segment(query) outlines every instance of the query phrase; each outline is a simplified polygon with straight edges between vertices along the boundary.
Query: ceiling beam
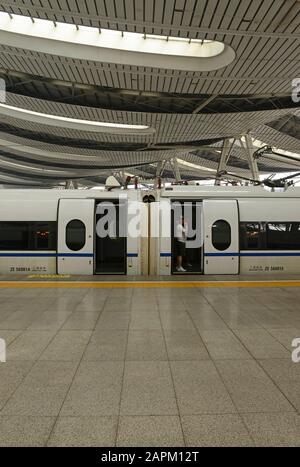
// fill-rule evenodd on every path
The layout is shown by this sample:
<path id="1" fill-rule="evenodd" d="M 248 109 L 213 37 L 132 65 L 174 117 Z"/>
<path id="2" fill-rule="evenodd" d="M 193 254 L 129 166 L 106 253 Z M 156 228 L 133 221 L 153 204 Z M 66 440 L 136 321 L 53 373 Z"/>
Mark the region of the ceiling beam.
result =
<path id="1" fill-rule="evenodd" d="M 244 135 L 246 145 L 245 146 L 241 138 L 240 143 L 244 150 L 247 158 L 252 175 L 252 178 L 257 181 L 259 181 L 259 171 L 257 163 L 257 159 L 254 158 L 254 153 L 255 151 L 253 147 L 253 142 L 251 136 L 248 134 Z"/>
<path id="2" fill-rule="evenodd" d="M 194 114 L 198 114 L 200 111 L 201 110 L 205 108 L 208 104 L 218 97 L 218 94 L 214 94 L 209 97 L 198 106 L 194 109 L 192 113 Z"/>
<path id="3" fill-rule="evenodd" d="M 217 172 L 215 183 L 215 185 L 219 185 L 220 180 L 221 178 L 219 174 L 221 172 L 225 170 L 226 170 L 226 166 L 230 156 L 235 140 L 231 141 L 229 138 L 225 139 L 223 144 L 222 151 L 218 167 Z"/>

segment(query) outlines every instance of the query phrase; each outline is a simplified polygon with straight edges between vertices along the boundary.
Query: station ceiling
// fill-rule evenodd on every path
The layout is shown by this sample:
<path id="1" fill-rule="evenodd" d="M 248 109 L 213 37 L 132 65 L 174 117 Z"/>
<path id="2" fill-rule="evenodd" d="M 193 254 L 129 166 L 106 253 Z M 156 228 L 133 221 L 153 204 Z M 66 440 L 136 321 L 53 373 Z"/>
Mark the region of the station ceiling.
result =
<path id="1" fill-rule="evenodd" d="M 8 18 L 18 15 L 35 19 L 43 19 L 58 23 L 73 24 L 76 31 L 84 26 L 103 29 L 182 38 L 220 41 L 232 47 L 237 56 L 229 66 L 213 71 L 189 71 L 145 66 L 142 59 L 139 66 L 103 62 L 64 55 L 59 47 L 41 52 L 37 38 L 32 38 L 31 47 L 22 47 L 17 39 L 18 31 L 0 44 L 0 76 L 6 84 L 6 108 L 0 104 L 0 184 L 10 186 L 54 186 L 68 180 L 78 180 L 87 185 L 102 183 L 111 172 L 121 171 L 146 178 L 155 175 L 157 162 L 178 158 L 181 175 L 185 179 L 207 178 L 217 170 L 224 138 L 238 138 L 247 133 L 254 139 L 279 149 L 299 154 L 299 161 L 288 158 L 263 156 L 257 161 L 261 173 L 300 171 L 300 104 L 292 100 L 292 81 L 300 76 L 300 2 L 295 0 L 125 0 L 87 0 L 83 1 L 59 0 L 1 0 L 0 12 L 6 12 Z M 148 126 L 154 131 L 148 134 L 89 131 L 87 124 L 78 129 L 64 124 L 64 119 L 75 119 L 86 121 Z M 250 172 L 245 153 L 238 144 L 233 144 L 227 170 L 247 176 Z M 29 116 L 35 113 L 58 116 L 63 118 L 51 124 L 37 121 Z M 164 176 L 172 180 L 173 172 L 166 163 Z M 28 118 L 21 117 L 17 109 L 25 109 L 30 112 Z"/>

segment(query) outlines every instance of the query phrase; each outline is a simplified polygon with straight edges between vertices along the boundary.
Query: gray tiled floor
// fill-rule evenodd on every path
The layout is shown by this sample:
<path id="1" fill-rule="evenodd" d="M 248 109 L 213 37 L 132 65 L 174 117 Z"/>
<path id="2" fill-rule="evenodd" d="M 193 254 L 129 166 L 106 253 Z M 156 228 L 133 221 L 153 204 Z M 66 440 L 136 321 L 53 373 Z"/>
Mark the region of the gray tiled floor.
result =
<path id="1" fill-rule="evenodd" d="M 106 288 L 96 289 L 82 288 L 76 289 L 0 288 L 0 335 L 7 343 L 7 363 L 0 363 L 0 446 L 228 446 L 300 446 L 300 364 L 291 362 L 292 340 L 300 335 L 300 288 L 273 288 L 204 287 L 198 288 Z"/>

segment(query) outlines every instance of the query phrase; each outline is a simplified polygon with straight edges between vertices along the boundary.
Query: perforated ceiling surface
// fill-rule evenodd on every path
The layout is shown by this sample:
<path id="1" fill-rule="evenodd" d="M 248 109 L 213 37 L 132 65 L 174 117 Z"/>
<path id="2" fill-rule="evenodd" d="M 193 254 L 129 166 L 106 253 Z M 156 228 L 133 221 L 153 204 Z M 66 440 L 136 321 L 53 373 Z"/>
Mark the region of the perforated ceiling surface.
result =
<path id="1" fill-rule="evenodd" d="M 127 167 L 134 173 L 155 175 L 155 162 L 175 157 L 193 163 L 195 167 L 180 165 L 182 178 L 190 178 L 206 176 L 201 167 L 217 170 L 220 153 L 206 148 L 225 138 L 238 137 L 250 131 L 252 137 L 272 146 L 299 153 L 300 147 L 296 123 L 286 127 L 280 125 L 281 120 L 300 116 L 299 106 L 291 100 L 292 80 L 300 76 L 299 56 L 300 44 L 300 2 L 295 0 L 84 0 L 1 0 L 0 11 L 70 24 L 143 33 L 223 41 L 235 50 L 236 57 L 232 64 L 218 71 L 206 72 L 192 72 L 135 66 L 79 60 L 56 54 L 37 52 L 33 41 L 31 50 L 0 44 L 0 75 L 5 78 L 8 90 L 6 104 L 43 113 L 85 120 L 148 125 L 156 130 L 153 135 L 120 135 L 68 129 L 62 123 L 51 126 L 3 115 L 0 108 L 0 183 L 31 183 L 47 183 L 74 178 L 101 180 L 108 172 Z M 296 170 L 298 163 L 289 160 L 264 157 L 259 160 L 259 169 L 264 172 Z M 249 175 L 249 168 L 242 150 L 235 146 L 228 162 L 228 169 Z"/>
<path id="2" fill-rule="evenodd" d="M 2 48 L 3 63 L 7 69 L 34 70 L 37 75 L 77 82 L 96 84 L 120 88 L 176 93 L 231 94 L 247 94 L 272 92 L 277 93 L 290 91 L 291 80 L 296 76 L 299 70 L 297 62 L 300 32 L 299 22 L 300 4 L 295 0 L 149 0 L 127 0 L 123 1 L 109 0 L 87 0 L 83 1 L 67 0 L 43 0 L 37 1 L 1 1 L 1 9 L 8 12 L 73 24 L 152 34 L 167 35 L 203 39 L 220 40 L 233 47 L 237 56 L 233 64 L 221 71 L 201 74 L 149 69 L 142 67 L 124 67 L 111 64 L 106 65 L 86 62 L 82 63 L 51 55 L 44 56 L 7 47 Z"/>

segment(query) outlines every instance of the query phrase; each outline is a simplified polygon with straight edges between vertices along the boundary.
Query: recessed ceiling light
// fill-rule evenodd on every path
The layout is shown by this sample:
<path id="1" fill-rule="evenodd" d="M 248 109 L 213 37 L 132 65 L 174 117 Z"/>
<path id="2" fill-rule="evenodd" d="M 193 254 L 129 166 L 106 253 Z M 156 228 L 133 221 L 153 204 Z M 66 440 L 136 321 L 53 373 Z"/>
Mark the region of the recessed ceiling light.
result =
<path id="1" fill-rule="evenodd" d="M 35 18 L 33 23 L 30 17 L 18 15 L 9 15 L 4 12 L 0 12 L 0 42 L 5 45 L 82 60 L 92 60 L 97 62 L 114 63 L 119 64 L 191 71 L 207 71 L 216 70 L 230 64 L 235 58 L 235 52 L 231 47 L 219 41 L 206 40 L 145 34 L 112 30 L 81 26 Z"/>
<path id="2" fill-rule="evenodd" d="M 0 103 L 0 114 L 10 117 L 17 118 L 28 121 L 53 126 L 59 126 L 61 123 L 66 128 L 77 130 L 95 132 L 101 132 L 119 134 L 151 134 L 155 132 L 155 129 L 145 125 L 138 125 L 108 122 L 103 122 L 78 119 L 55 115 L 42 113 L 9 105 Z"/>
<path id="3" fill-rule="evenodd" d="M 181 159 L 177 158 L 178 163 L 187 167 L 199 170 L 207 171 L 212 172 L 216 172 L 216 170 L 201 166 L 200 165 L 191 163 Z"/>

